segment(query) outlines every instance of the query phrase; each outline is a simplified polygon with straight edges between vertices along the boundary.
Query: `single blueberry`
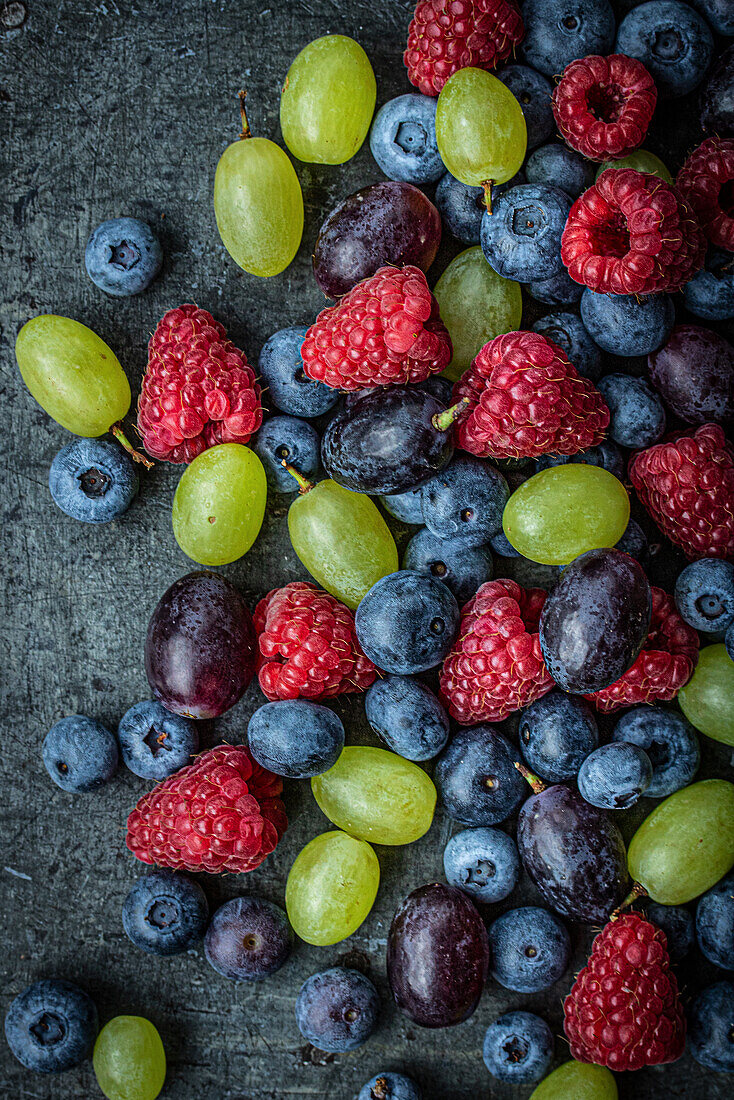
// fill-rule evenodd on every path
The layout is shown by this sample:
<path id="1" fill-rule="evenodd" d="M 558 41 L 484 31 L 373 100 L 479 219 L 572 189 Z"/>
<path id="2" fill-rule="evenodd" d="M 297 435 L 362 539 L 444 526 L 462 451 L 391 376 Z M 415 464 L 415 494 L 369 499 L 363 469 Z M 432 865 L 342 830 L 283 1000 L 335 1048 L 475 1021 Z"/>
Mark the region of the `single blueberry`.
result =
<path id="1" fill-rule="evenodd" d="M 503 987 L 518 992 L 531 993 L 546 990 L 562 977 L 567 968 L 571 951 L 570 938 L 566 927 L 556 915 L 545 909 L 530 906 L 511 910 L 498 918 L 489 926 L 488 935 L 490 945 L 491 975 Z"/>
<path id="2" fill-rule="evenodd" d="M 118 728 L 118 738 L 124 763 L 135 774 L 143 778 L 158 781 L 165 779 L 189 763 L 192 756 L 198 751 L 199 741 L 197 722 L 169 711 L 156 701 L 145 701 L 136 704 L 127 711 L 120 721 Z"/>
<path id="3" fill-rule="evenodd" d="M 447 172 L 438 183 L 436 190 L 435 201 L 445 227 L 457 240 L 470 244 L 479 244 L 482 218 L 486 210 L 486 201 L 483 187 L 466 185 Z"/>
<path id="4" fill-rule="evenodd" d="M 702 81 L 711 63 L 714 44 L 711 32 L 705 20 L 687 4 L 674 0 L 649 0 L 628 12 L 618 27 L 614 52 L 627 55 L 641 61 L 654 79 L 660 95 L 674 97 L 686 95 Z"/>
<path id="5" fill-rule="evenodd" d="M 357 970 L 334 967 L 312 975 L 301 987 L 295 1004 L 296 1022 L 304 1038 L 318 1048 L 328 1052 L 344 1052 L 356 1049 L 368 1039 L 376 1025 L 380 1009 L 379 996 L 372 982 Z"/>
<path id="6" fill-rule="evenodd" d="M 511 64 L 497 74 L 498 79 L 510 90 L 519 103 L 525 119 L 527 134 L 527 148 L 531 149 L 547 140 L 555 132 L 555 124 L 551 104 L 553 86 L 546 77 L 534 69 L 524 65 Z"/>
<path id="7" fill-rule="evenodd" d="M 339 391 L 331 388 L 322 383 L 312 381 L 304 372 L 301 349 L 308 326 L 281 329 L 273 334 L 264 345 L 260 353 L 258 366 L 268 398 L 275 407 L 286 414 L 307 418 L 316 417 L 330 410 L 339 399 Z"/>
<path id="8" fill-rule="evenodd" d="M 502 528 L 502 512 L 510 496 L 507 481 L 499 471 L 485 460 L 469 455 L 456 455 L 445 469 L 425 483 L 422 490 L 422 504 L 425 526 L 441 539 L 461 538 L 467 545 L 483 545 Z"/>
<path id="9" fill-rule="evenodd" d="M 650 548 L 648 539 L 644 531 L 635 520 L 630 519 L 624 533 L 617 543 L 616 548 L 625 552 L 636 559 L 645 568 L 650 561 Z"/>
<path id="10" fill-rule="evenodd" d="M 499 556 L 513 558 L 518 558 L 523 557 L 511 544 L 502 530 L 501 531 L 491 537 L 490 544 L 492 551 Z"/>
<path id="11" fill-rule="evenodd" d="M 734 258 L 731 253 L 711 248 L 708 253 L 704 267 L 687 283 L 683 290 L 683 296 L 686 309 L 697 317 L 711 321 L 728 320 L 734 318 Z"/>
<path id="12" fill-rule="evenodd" d="M 73 715 L 61 719 L 52 726 L 45 738 L 42 753 L 44 766 L 52 779 L 61 789 L 71 793 L 92 791 L 106 783 L 116 773 L 119 762 L 118 744 L 112 733 L 99 723 L 83 715 Z"/>
<path id="13" fill-rule="evenodd" d="M 727 981 L 721 981 L 709 986 L 696 995 L 687 1013 L 687 1046 L 693 1057 L 700 1065 L 718 1072 L 733 1073 L 734 1067 L 734 983 Z"/>
<path id="14" fill-rule="evenodd" d="M 656 903 L 647 903 L 646 908 L 646 915 L 649 920 L 663 931 L 666 937 L 669 956 L 673 962 L 678 962 L 688 955 L 693 946 L 695 938 L 694 931 L 694 918 L 688 910 L 679 906 L 667 906 Z"/>
<path id="15" fill-rule="evenodd" d="M 582 763 L 578 773 L 578 789 L 584 800 L 597 807 L 610 810 L 625 809 L 635 804 L 649 786 L 652 779 L 652 767 L 649 757 L 639 746 L 628 742 L 613 742 L 601 746 L 590 753 Z"/>
<path id="16" fill-rule="evenodd" d="M 483 1058 L 488 1071 L 498 1080 L 515 1084 L 534 1083 L 547 1073 L 553 1058 L 553 1035 L 547 1023 L 537 1015 L 524 1011 L 512 1011 L 501 1016 L 487 1028 L 483 1045 Z"/>
<path id="17" fill-rule="evenodd" d="M 550 77 L 560 74 L 571 61 L 592 54 L 609 55 L 614 40 L 615 16 L 609 0 L 524 0 L 523 15 L 526 31 L 522 46 L 522 52 L 528 64 Z"/>
<path id="18" fill-rule="evenodd" d="M 536 460 L 536 470 L 541 470 L 566 464 L 586 464 L 595 466 L 605 469 L 619 479 L 623 478 L 625 470 L 625 462 L 622 454 L 616 445 L 607 441 L 570 456 L 556 455 L 544 455 Z"/>
<path id="19" fill-rule="evenodd" d="M 263 979 L 280 969 L 290 956 L 293 944 L 293 933 L 285 911 L 278 905 L 259 897 L 249 896 L 232 898 L 217 909 L 206 932 L 204 944 L 207 961 L 221 975 L 235 981 L 254 981 Z"/>
<path id="20" fill-rule="evenodd" d="M 621 446 L 633 449 L 647 448 L 657 442 L 665 432 L 666 422 L 665 412 L 660 398 L 644 379 L 620 374 L 610 374 L 601 379 L 596 385 L 610 411 L 609 434 L 612 440 Z"/>
<path id="21" fill-rule="evenodd" d="M 691 783 L 697 773 L 700 761 L 700 750 L 698 737 L 692 725 L 680 714 L 652 706 L 638 706 L 625 713 L 618 721 L 612 735 L 614 741 L 627 741 L 640 746 L 647 754 L 653 767 L 653 776 L 646 792 L 647 797 L 664 798 Z"/>
<path id="22" fill-rule="evenodd" d="M 547 279 L 563 271 L 560 249 L 561 238 L 572 203 L 571 197 L 555 186 L 526 184 L 512 188 L 499 196 L 491 214 L 487 213 L 483 216 L 480 239 L 482 250 L 488 263 L 501 276 L 523 282 Z"/>
<path id="23" fill-rule="evenodd" d="M 259 430 L 252 444 L 252 448 L 262 461 L 269 487 L 280 493 L 295 493 L 298 487 L 293 477 L 281 464 L 285 461 L 308 479 L 313 479 L 320 469 L 320 437 L 317 431 L 305 420 L 289 416 L 276 416 L 266 421 Z"/>
<path id="24" fill-rule="evenodd" d="M 628 357 L 648 354 L 656 350 L 667 341 L 675 322 L 675 310 L 671 297 L 666 294 L 648 295 L 641 299 L 630 295 L 609 295 L 595 292 L 586 288 L 581 296 L 581 314 L 585 327 L 594 341 L 605 351 L 620 356 Z"/>
<path id="25" fill-rule="evenodd" d="M 726 650 L 730 658 L 734 661 L 734 624 L 732 624 L 726 632 L 724 641 L 725 643 Z"/>
<path id="26" fill-rule="evenodd" d="M 526 179 L 529 184 L 550 185 L 559 187 L 574 199 L 594 183 L 595 175 L 594 165 L 569 147 L 556 143 L 549 143 L 534 150 L 527 159 L 525 170 Z"/>
<path id="27" fill-rule="evenodd" d="M 463 539 L 441 539 L 426 527 L 413 536 L 406 548 L 402 564 L 404 568 L 436 577 L 449 587 L 461 607 L 474 596 L 480 586 L 491 579 L 493 574 L 492 555 L 486 546 L 468 546 Z"/>
<path id="28" fill-rule="evenodd" d="M 436 181 L 446 172 L 436 142 L 435 119 L 437 102 L 435 98 L 413 93 L 399 96 L 387 102 L 376 113 L 370 132 L 370 149 L 375 160 L 388 179 L 421 185 Z"/>
<path id="29" fill-rule="evenodd" d="M 575 304 L 581 299 L 584 287 L 572 280 L 565 268 L 546 279 L 536 279 L 527 284 L 526 288 L 531 297 L 541 303 L 554 306 Z"/>
<path id="30" fill-rule="evenodd" d="M 169 956 L 185 952 L 203 937 L 207 926 L 209 911 L 206 896 L 198 883 L 184 875 L 163 868 L 140 877 L 126 896 L 122 909 L 122 921 L 125 932 L 133 943 L 148 953 L 164 956 Z"/>
<path id="31" fill-rule="evenodd" d="M 472 826 L 490 826 L 498 824 L 507 819 L 527 796 L 527 786 L 514 766 L 517 753 L 512 744 L 494 727 L 488 725 L 459 729 L 443 751 L 436 764 L 434 780 L 444 806 L 451 817 L 461 824 Z"/>
<path id="32" fill-rule="evenodd" d="M 78 438 L 65 446 L 54 457 L 49 474 L 49 488 L 54 501 L 60 509 L 73 519 L 94 524 L 107 523 L 121 516 L 130 506 L 138 491 L 139 481 L 133 461 L 123 449 L 114 443 L 99 439 Z"/>
<path id="33" fill-rule="evenodd" d="M 28 986 L 11 1002 L 5 1018 L 5 1034 L 13 1055 L 25 1068 L 41 1073 L 57 1073 L 66 1071 L 90 1059 L 99 1028 L 97 1009 L 90 997 L 73 983 L 64 980 L 46 979 Z"/>
<path id="34" fill-rule="evenodd" d="M 452 837 L 445 847 L 443 858 L 444 873 L 449 884 L 462 890 L 474 900 L 486 904 L 496 903 L 508 897 L 514 889 L 520 876 L 520 861 L 516 845 L 512 838 L 498 829 L 486 827 L 464 829 Z"/>
<path id="35" fill-rule="evenodd" d="M 675 603 L 683 619 L 696 630 L 710 633 L 725 632 L 734 621 L 734 564 L 720 559 L 704 558 L 688 565 L 678 576 L 674 592 Z"/>
<path id="36" fill-rule="evenodd" d="M 423 1100 L 423 1094 L 418 1085 L 410 1078 L 404 1074 L 389 1072 L 383 1072 L 374 1076 L 363 1086 L 358 1095 L 357 1100 Z"/>
<path id="37" fill-rule="evenodd" d="M 147 224 L 134 218 L 123 217 L 102 222 L 92 233 L 85 248 L 85 264 L 88 275 L 95 285 L 108 294 L 120 297 L 135 295 L 147 288 L 161 270 L 163 256 L 160 243 Z"/>
<path id="38" fill-rule="evenodd" d="M 724 969 L 734 970 L 734 873 L 730 873 L 704 894 L 698 901 L 695 920 L 696 935 L 700 949 L 707 959 L 715 965 Z"/>
<path id="39" fill-rule="evenodd" d="M 423 525 L 422 498 L 422 486 L 407 490 L 403 493 L 384 495 L 379 498 L 385 509 L 390 515 L 404 523 L 419 525 Z"/>
<path id="40" fill-rule="evenodd" d="M 712 29 L 718 34 L 725 36 L 734 36 L 734 7 L 730 0 L 689 0 L 689 3 L 703 15 Z"/>
<path id="41" fill-rule="evenodd" d="M 563 350 L 569 360 L 579 373 L 594 382 L 598 379 L 601 373 L 601 351 L 590 336 L 579 316 L 573 313 L 564 311 L 549 314 L 534 323 L 532 330 L 551 340 Z"/>
<path id="42" fill-rule="evenodd" d="M 701 91 L 699 99 L 701 114 L 701 125 L 706 134 L 724 137 L 734 137 L 734 44 L 721 53 L 712 68 Z"/>
<path id="43" fill-rule="evenodd" d="M 247 731 L 248 744 L 253 757 L 261 766 L 278 775 L 294 778 L 308 778 L 323 772 L 335 764 L 344 746 L 345 735 L 342 721 L 336 713 L 325 706 L 303 699 L 294 699 L 270 702 L 259 708 L 250 718 Z"/>
<path id="44" fill-rule="evenodd" d="M 584 760 L 598 747 L 599 738 L 596 720 L 589 706 L 580 698 L 555 690 L 538 699 L 522 712 L 519 728 L 519 738 L 522 755 L 532 771 L 548 782 L 555 783 L 575 777 Z"/>
<path id="45" fill-rule="evenodd" d="M 455 598 L 447 586 L 434 577 L 408 570 L 401 570 L 384 577 L 375 584 L 363 598 L 356 611 L 355 622 L 357 636 L 364 653 L 383 671 L 402 675 L 422 672 L 439 664 L 450 650 L 459 628 L 460 612 Z"/>
<path id="46" fill-rule="evenodd" d="M 421 682 L 405 676 L 388 675 L 376 680 L 368 690 L 365 697 L 365 712 L 367 720 L 374 731 L 396 753 L 412 761 L 422 761 L 434 758 L 444 747 L 449 737 L 449 720 L 445 709 L 430 689 Z"/>

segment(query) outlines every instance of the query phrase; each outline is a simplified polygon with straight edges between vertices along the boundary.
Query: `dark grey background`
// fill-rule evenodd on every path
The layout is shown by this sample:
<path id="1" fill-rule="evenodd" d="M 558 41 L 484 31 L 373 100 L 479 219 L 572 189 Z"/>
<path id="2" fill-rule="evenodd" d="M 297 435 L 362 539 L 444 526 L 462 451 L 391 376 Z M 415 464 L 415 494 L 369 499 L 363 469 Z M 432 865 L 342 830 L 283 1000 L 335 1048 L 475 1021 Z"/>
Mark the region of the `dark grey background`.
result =
<path id="1" fill-rule="evenodd" d="M 67 713 L 85 712 L 114 727 L 127 707 L 149 694 L 141 660 L 147 617 L 168 585 L 194 567 L 173 541 L 169 508 L 181 469 L 160 462 L 144 479 L 140 496 L 123 520 L 98 529 L 75 523 L 53 505 L 47 487 L 48 464 L 70 437 L 30 399 L 16 370 L 12 346 L 20 324 L 41 311 L 70 315 L 93 327 L 117 352 L 137 393 L 149 336 L 164 310 L 192 299 L 215 314 L 254 363 L 263 341 L 279 327 L 310 321 L 324 302 L 310 272 L 310 252 L 322 217 L 343 196 L 382 177 L 366 148 L 345 167 L 298 166 L 307 212 L 302 248 L 288 272 L 270 281 L 242 274 L 219 242 L 210 199 L 217 157 L 239 132 L 236 91 L 246 84 L 252 130 L 278 139 L 279 88 L 291 58 L 312 38 L 334 31 L 355 36 L 367 50 L 378 77 L 378 104 L 410 89 L 401 60 L 411 4 L 406 2 L 225 0 L 29 2 L 23 27 L 0 33 L 4 179 L 1 198 L 3 469 L 0 532 L 5 579 L 2 616 L 4 697 L 0 758 L 3 855 L 2 1008 L 30 981 L 48 975 L 76 979 L 95 997 L 103 1022 L 120 1013 L 146 1015 L 159 1027 L 169 1059 L 166 1100 L 264 1100 L 294 1096 L 348 1100 L 375 1071 L 390 1068 L 413 1072 L 429 1098 L 521 1097 L 532 1090 L 501 1087 L 486 1073 L 480 1054 L 484 1028 L 506 1008 L 524 1007 L 542 1012 L 561 1036 L 561 1001 L 570 986 L 571 973 L 545 996 L 509 994 L 490 980 L 478 1012 L 462 1026 L 435 1034 L 414 1027 L 390 1005 L 383 951 L 394 907 L 413 887 L 442 876 L 441 852 L 454 827 L 441 810 L 428 836 L 410 847 L 378 850 L 384 879 L 373 912 L 351 940 L 329 949 L 299 945 L 285 969 L 263 984 L 236 986 L 211 971 L 200 950 L 169 961 L 142 954 L 125 938 L 120 921 L 121 900 L 141 870 L 124 847 L 125 817 L 147 785 L 124 770 L 101 792 L 73 797 L 53 787 L 41 765 L 39 747 L 50 724 Z M 352 962 L 370 972 L 384 996 L 382 1024 L 367 1045 L 351 1055 L 322 1057 L 305 1047 L 292 1017 L 296 992 L 307 975 L 342 959 L 348 951 Z M 164 273 L 148 292 L 129 300 L 108 298 L 87 279 L 82 263 L 86 238 L 100 220 L 125 214 L 145 218 L 161 237 L 165 252 Z M 243 890 L 282 903 L 287 872 L 300 847 L 327 826 L 305 784 L 290 784 L 286 796 L 292 825 L 276 853 L 246 879 L 206 879 L 211 907 Z M 290 546 L 285 523 L 287 498 L 272 498 L 261 536 L 248 556 L 222 571 L 244 590 L 251 606 L 266 590 L 305 575 Z M 699 1067 L 686 1056 L 677 1064 L 618 1079 L 622 1097 L 724 1097 L 728 1081 Z M 0 1040 L 0 1094 L 16 1100 L 98 1096 L 91 1065 L 53 1079 L 23 1071 Z M 694 97 L 661 110 L 649 145 L 676 170 L 686 150 L 699 140 Z M 209 736 L 242 740 L 249 714 L 264 700 L 255 685 Z M 368 739 L 359 698 L 336 701 L 352 741 Z M 685 993 L 716 973 L 696 955 L 681 974 Z M 726 774 L 729 752 L 708 743 L 704 773 Z M 583 964 L 592 932 L 574 928 L 574 972 Z M 459 246 L 445 241 L 430 277 L 435 279 Z M 527 881 L 511 903 L 539 900 Z M 558 1037 L 556 1064 L 567 1058 L 566 1043 Z M 545 311 L 530 302 L 524 324 Z M 655 570 L 671 579 L 665 556 Z M 397 525 L 401 548 L 408 532 Z"/>

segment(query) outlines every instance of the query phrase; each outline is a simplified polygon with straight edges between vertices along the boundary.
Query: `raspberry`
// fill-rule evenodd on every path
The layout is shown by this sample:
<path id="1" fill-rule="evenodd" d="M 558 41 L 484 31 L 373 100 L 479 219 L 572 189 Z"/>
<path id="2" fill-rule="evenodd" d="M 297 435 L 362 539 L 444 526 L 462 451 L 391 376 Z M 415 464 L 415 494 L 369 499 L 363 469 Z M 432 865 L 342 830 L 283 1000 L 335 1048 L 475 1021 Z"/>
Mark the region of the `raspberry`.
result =
<path id="1" fill-rule="evenodd" d="M 220 872 L 246 872 L 254 869 L 274 850 L 288 824 L 281 797 L 282 779 L 261 767 L 243 746 L 220 745 L 198 756 L 194 763 L 179 770 L 141 798 L 127 820 L 127 846 L 140 861 L 178 870 Z"/>
<path id="2" fill-rule="evenodd" d="M 260 391 L 246 357 L 226 336 L 225 329 L 208 312 L 192 304 L 185 304 L 163 316 L 149 342 L 147 367 L 138 404 L 138 426 L 145 448 L 151 456 L 175 463 L 188 463 L 205 450 L 217 444 L 232 442 L 245 444 L 262 423 Z"/>
<path id="3" fill-rule="evenodd" d="M 572 1057 L 578 1061 L 603 1065 L 614 1071 L 633 1070 L 674 1061 L 682 1055 L 685 1042 L 686 1025 L 675 976 L 671 969 L 666 937 L 662 930 L 635 913 L 627 913 L 609 923 L 595 938 L 587 965 L 581 970 L 564 1004 L 564 1026 Z"/>
<path id="4" fill-rule="evenodd" d="M 455 429 L 455 440 L 460 447 L 478 456 L 499 458 L 538 457 L 548 453 L 572 455 L 601 442 L 609 423 L 609 412 L 600 394 L 588 379 L 580 376 L 561 348 L 548 338 L 536 332 L 519 331 L 498 336 L 485 345 L 454 387 L 452 400 L 469 399 L 468 409 L 460 418 Z"/>
<path id="5" fill-rule="evenodd" d="M 335 305 L 324 309 L 306 333 L 301 352 L 305 372 L 312 380 L 324 382 L 333 388 L 350 390 L 401 383 L 417 383 L 444 369 L 451 361 L 452 347 L 447 330 L 441 321 L 437 302 L 429 289 L 424 273 L 418 267 L 406 266 L 401 269 L 386 266 L 356 285 Z"/>
<path id="6" fill-rule="evenodd" d="M 561 255 L 572 279 L 599 293 L 637 295 L 679 290 L 702 267 L 706 246 L 705 237 L 692 210 L 678 190 L 651 174 L 623 168 L 606 170 L 572 205 L 561 242 Z"/>
<path id="7" fill-rule="evenodd" d="M 709 138 L 699 145 L 683 164 L 676 181 L 678 187 L 698 218 L 705 234 L 713 245 L 734 252 L 734 139 Z"/>
<path id="8" fill-rule="evenodd" d="M 364 654 L 356 636 L 353 613 L 333 596 L 306 582 L 292 582 L 280 589 L 272 590 L 258 603 L 253 617 L 260 650 L 258 673 L 260 687 L 269 700 L 302 698 L 319 699 L 344 693 L 365 691 L 377 677 L 375 667 Z"/>
<path id="9" fill-rule="evenodd" d="M 641 502 L 665 535 L 683 550 L 689 560 L 710 556 L 734 561 L 734 452 L 728 444 L 720 426 L 708 422 L 692 433 L 659 443 L 634 455 L 629 465 L 629 477 Z"/>
<path id="10" fill-rule="evenodd" d="M 475 67 L 490 71 L 508 58 L 525 33 L 522 17 L 514 0 L 418 0 L 408 31 L 408 44 L 403 56 L 409 79 L 425 96 L 437 96 L 450 76 L 460 68 Z"/>
<path id="11" fill-rule="evenodd" d="M 650 626 L 642 650 L 632 665 L 621 678 L 609 686 L 585 697 L 604 713 L 612 712 L 622 707 L 673 699 L 691 677 L 698 658 L 699 640 L 696 631 L 685 622 L 679 614 L 673 598 L 657 587 L 651 585 L 652 607 Z"/>
<path id="12" fill-rule="evenodd" d="M 512 580 L 504 579 L 485 583 L 463 608 L 458 638 L 443 664 L 440 679 L 440 693 L 452 716 L 462 725 L 501 721 L 513 712 L 527 706 L 551 690 L 555 684 L 546 668 L 540 649 L 537 623 L 547 594 L 541 589 L 524 589 Z"/>
<path id="13" fill-rule="evenodd" d="M 593 55 L 573 61 L 567 66 L 552 96 L 553 113 L 561 135 L 569 146 L 591 160 L 603 161 L 620 159 L 639 147 L 643 142 L 656 106 L 657 90 L 653 79 L 640 61 L 619 53 L 606 57 Z"/>

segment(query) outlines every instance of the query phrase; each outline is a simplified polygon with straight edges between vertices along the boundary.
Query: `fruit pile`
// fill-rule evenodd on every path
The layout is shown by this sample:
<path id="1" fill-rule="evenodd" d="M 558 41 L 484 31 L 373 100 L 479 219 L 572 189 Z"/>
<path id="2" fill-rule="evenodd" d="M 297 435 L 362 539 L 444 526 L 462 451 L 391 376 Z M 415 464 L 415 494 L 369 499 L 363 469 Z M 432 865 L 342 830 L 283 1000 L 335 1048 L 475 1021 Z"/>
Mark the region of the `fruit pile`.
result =
<path id="1" fill-rule="evenodd" d="M 123 714 L 116 735 L 82 714 L 60 718 L 44 738 L 43 765 L 64 792 L 92 792 L 124 765 L 150 784 L 127 816 L 128 852 L 155 869 L 134 882 L 122 907 L 122 927 L 138 949 L 164 956 L 185 952 L 202 939 L 208 963 L 230 981 L 260 981 L 286 965 L 297 938 L 322 947 L 343 942 L 368 918 L 381 883 L 377 846 L 409 845 L 429 832 L 437 805 L 457 827 L 442 853 L 445 881 L 421 885 L 398 906 L 387 938 L 386 973 L 397 1009 L 426 1029 L 458 1025 L 477 1009 L 486 981 L 525 995 L 564 989 L 564 1028 L 572 1058 L 550 1073 L 555 1045 L 549 1024 L 531 1011 L 507 1011 L 487 1027 L 482 1056 L 497 1081 L 537 1085 L 535 1099 L 616 1097 L 615 1073 L 678 1060 L 685 1047 L 708 1070 L 733 1072 L 734 985 L 723 980 L 682 996 L 675 967 L 695 943 L 713 965 L 734 970 L 734 784 L 721 776 L 697 780 L 702 737 L 734 746 L 734 451 L 725 434 L 734 419 L 734 347 L 708 323 L 734 319 L 734 46 L 714 61 L 714 35 L 734 35 L 729 6 L 721 0 L 649 0 L 616 22 L 609 0 L 583 0 L 562 20 L 553 0 L 458 0 L 419 0 L 407 32 L 406 75 L 417 90 L 380 106 L 370 61 L 355 40 L 332 34 L 306 45 L 286 74 L 279 110 L 283 140 L 295 161 L 340 166 L 366 142 L 387 179 L 348 196 L 326 217 L 313 248 L 313 276 L 331 302 L 304 327 L 276 330 L 261 351 L 257 372 L 214 316 L 190 302 L 168 309 L 151 336 L 137 406 L 137 434 L 150 459 L 184 466 L 172 503 L 172 531 L 182 551 L 199 566 L 224 566 L 247 555 L 265 522 L 284 519 L 293 549 L 312 581 L 284 577 L 252 610 L 224 574 L 197 570 L 174 581 L 153 610 L 143 652 L 151 696 Z M 132 390 L 114 351 L 80 321 L 45 314 L 28 320 L 16 339 L 17 364 L 32 396 L 75 438 L 58 452 L 48 477 L 52 498 L 68 517 L 96 525 L 121 518 L 141 487 L 135 463 L 152 464 L 124 435 Z M 100 1029 L 94 1002 L 72 983 L 47 979 L 28 987 L 13 1000 L 4 1023 L 11 1050 L 28 1069 L 58 1073 L 92 1056 L 99 1086 L 110 1100 L 155 1100 L 165 1081 L 165 1051 L 150 1021 L 121 1015 Z M 217 227 L 230 258 L 252 277 L 279 276 L 298 252 L 304 224 L 302 187 L 290 156 L 272 140 L 251 135 L 241 92 L 242 136 L 222 153 L 213 185 Z M 295 1019 L 305 1040 L 324 1052 L 348 1052 L 367 1042 L 381 1013 L 377 988 L 359 970 L 336 966 L 312 974 L 297 995 Z M 246 874 L 270 856 L 287 831 L 288 782 L 309 780 L 314 800 L 334 828 L 312 838 L 290 863 L 281 906 L 247 891 L 210 912 L 197 872 Z M 162 250 L 149 226 L 125 217 L 98 226 L 84 254 L 89 278 L 112 297 L 141 293 L 161 271 Z M 674 179 L 661 159 L 640 146 L 654 135 L 657 101 L 682 96 L 704 82 L 700 141 Z M 239 743 L 200 750 L 200 724 L 235 707 L 250 686 L 263 694 Z M 364 1085 L 358 1100 L 421 1100 L 415 1080 L 383 1070 Z M 358 694 L 379 745 L 354 745 L 331 701 Z M 569 921 L 599 929 L 586 965 L 571 983 Z M 431 285 L 442 230 L 467 246 Z M 510 900 L 524 872 L 539 904 L 489 909 Z M 624 812 L 637 805 L 636 832 Z"/>

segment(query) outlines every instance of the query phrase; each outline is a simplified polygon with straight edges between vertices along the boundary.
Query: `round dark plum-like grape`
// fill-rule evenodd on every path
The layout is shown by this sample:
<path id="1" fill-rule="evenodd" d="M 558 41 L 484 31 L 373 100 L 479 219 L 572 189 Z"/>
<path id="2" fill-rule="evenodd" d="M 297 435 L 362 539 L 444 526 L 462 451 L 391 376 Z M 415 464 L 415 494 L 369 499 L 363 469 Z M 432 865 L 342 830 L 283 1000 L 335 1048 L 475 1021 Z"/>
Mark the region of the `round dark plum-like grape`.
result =
<path id="1" fill-rule="evenodd" d="M 435 770 L 434 779 L 443 803 L 451 817 L 462 824 L 473 826 L 490 826 L 500 823 L 511 815 L 526 795 L 528 789 L 513 764 L 517 754 L 511 743 L 493 726 L 483 725 L 459 729 L 439 758 Z"/>
<path id="2" fill-rule="evenodd" d="M 356 1049 L 366 1041 L 376 1026 L 380 1005 L 378 993 L 372 982 L 356 969 L 334 967 L 313 975 L 304 982 L 298 995 L 295 1008 L 297 1025 L 305 1038 L 319 1049 L 329 1052 L 344 1052 Z"/>
<path id="3" fill-rule="evenodd" d="M 263 898 L 248 896 L 231 899 L 217 909 L 206 932 L 204 944 L 207 961 L 217 972 L 234 981 L 254 981 L 263 979 L 281 968 L 290 956 L 293 944 L 293 933 L 286 914 L 282 908 Z"/>
<path id="4" fill-rule="evenodd" d="M 698 424 L 710 421 L 729 421 L 734 419 L 734 347 L 722 335 L 697 325 L 681 325 L 675 327 L 664 346 L 647 357 L 652 384 L 675 414 L 687 423 Z"/>

